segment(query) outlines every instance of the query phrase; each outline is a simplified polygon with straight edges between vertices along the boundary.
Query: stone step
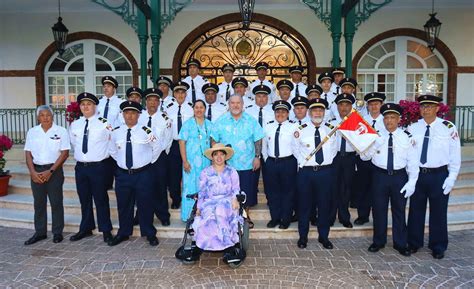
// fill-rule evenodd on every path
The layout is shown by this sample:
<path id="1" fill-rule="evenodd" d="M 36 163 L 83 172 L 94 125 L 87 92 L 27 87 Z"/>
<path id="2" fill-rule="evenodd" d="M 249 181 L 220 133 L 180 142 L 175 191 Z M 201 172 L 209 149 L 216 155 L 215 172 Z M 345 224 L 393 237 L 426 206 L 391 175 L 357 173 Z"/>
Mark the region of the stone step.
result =
<path id="1" fill-rule="evenodd" d="M 272 229 L 266 228 L 266 221 L 255 221 L 255 228 L 250 230 L 250 238 L 255 239 L 298 239 L 297 223 L 292 223 L 290 227 L 286 230 L 282 230 L 277 228 Z M 12 209 L 2 209 L 0 212 L 0 222 L 2 226 L 33 229 L 34 228 L 33 219 L 33 212 L 29 211 Z M 472 218 L 474 211 L 467 211 L 463 212 L 452 212 L 448 213 L 448 230 L 450 231 L 470 229 L 474 229 L 474 219 Z M 331 229 L 330 238 L 364 236 L 368 237 L 372 236 L 372 224 L 368 223 L 362 226 L 356 226 L 351 229 L 344 228 L 341 224 L 336 224 Z M 159 238 L 179 238 L 183 237 L 184 229 L 184 223 L 180 222 L 175 222 L 167 227 L 163 227 L 155 219 L 155 225 L 158 231 L 157 234 Z M 77 232 L 80 224 L 80 215 L 65 215 L 65 232 Z M 309 238 L 317 238 L 317 231 L 315 227 L 310 226 L 310 231 Z M 140 231 L 138 226 L 134 226 L 133 236 L 140 236 Z M 113 220 L 114 231 L 118 230 L 118 220 Z M 391 219 L 389 215 L 388 224 L 389 228 L 388 232 L 391 233 Z M 48 230 L 50 230 L 50 223 L 51 217 L 48 213 Z M 427 221 L 424 226 L 427 226 Z"/>

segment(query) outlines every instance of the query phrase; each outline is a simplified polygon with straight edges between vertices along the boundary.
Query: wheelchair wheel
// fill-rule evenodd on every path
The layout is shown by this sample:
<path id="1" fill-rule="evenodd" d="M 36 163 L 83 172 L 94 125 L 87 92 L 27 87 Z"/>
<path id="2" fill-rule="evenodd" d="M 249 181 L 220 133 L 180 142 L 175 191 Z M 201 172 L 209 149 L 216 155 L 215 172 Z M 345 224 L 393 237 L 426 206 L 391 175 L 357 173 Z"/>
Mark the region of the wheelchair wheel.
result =
<path id="1" fill-rule="evenodd" d="M 181 260 L 183 264 L 188 265 L 192 265 L 196 263 L 196 261 L 194 260 Z"/>
<path id="2" fill-rule="evenodd" d="M 244 251 L 248 251 L 249 245 L 249 237 L 250 229 L 247 220 L 244 220 L 243 225 L 242 232 L 242 236 L 240 241 L 242 245 L 242 247 Z"/>
<path id="3" fill-rule="evenodd" d="M 240 262 L 235 262 L 227 263 L 230 268 L 234 269 L 240 267 L 240 265 L 244 262 L 242 261 L 238 261 Z"/>

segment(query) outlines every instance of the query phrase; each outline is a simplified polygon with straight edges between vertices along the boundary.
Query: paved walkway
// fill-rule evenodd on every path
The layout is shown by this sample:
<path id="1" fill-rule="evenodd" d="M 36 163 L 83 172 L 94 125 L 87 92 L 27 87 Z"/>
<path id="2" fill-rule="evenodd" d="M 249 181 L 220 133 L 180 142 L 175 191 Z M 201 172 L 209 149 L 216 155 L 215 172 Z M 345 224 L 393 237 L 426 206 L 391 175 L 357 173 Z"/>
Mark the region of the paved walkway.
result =
<path id="1" fill-rule="evenodd" d="M 51 238 L 28 247 L 22 243 L 32 235 L 33 230 L 0 227 L 0 287 L 100 287 L 208 288 L 213 287 L 265 288 L 338 287 L 447 287 L 474 288 L 474 230 L 450 233 L 450 244 L 444 260 L 434 260 L 426 248 L 411 257 L 403 257 L 391 248 L 391 244 L 380 252 L 375 254 L 367 251 L 371 239 L 365 237 L 332 239 L 335 246 L 334 250 L 324 250 L 315 239 L 310 239 L 308 246 L 305 250 L 298 249 L 295 244 L 296 240 L 252 240 L 246 261 L 240 268 L 233 270 L 221 262 L 221 253 L 204 253 L 199 264 L 190 266 L 181 264 L 173 257 L 179 242 L 177 239 L 162 239 L 158 247 L 150 248 L 143 238 L 134 238 L 115 247 L 109 247 L 103 243 L 101 235 L 84 239 L 75 244 L 68 241 L 69 233 L 61 244 L 53 244 Z"/>

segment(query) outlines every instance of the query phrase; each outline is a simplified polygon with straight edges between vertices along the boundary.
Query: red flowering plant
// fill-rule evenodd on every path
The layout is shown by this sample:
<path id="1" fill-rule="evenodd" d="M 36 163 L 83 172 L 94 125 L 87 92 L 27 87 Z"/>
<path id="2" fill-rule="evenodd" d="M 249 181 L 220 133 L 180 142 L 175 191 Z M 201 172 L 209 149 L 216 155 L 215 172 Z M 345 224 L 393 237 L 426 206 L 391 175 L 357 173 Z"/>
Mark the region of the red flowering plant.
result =
<path id="1" fill-rule="evenodd" d="M 401 118 L 400 125 L 405 128 L 411 124 L 418 121 L 421 118 L 419 102 L 415 101 L 401 100 L 399 103 L 402 108 L 403 108 L 403 112 Z M 450 118 L 449 114 L 450 110 L 449 106 L 440 102 L 440 108 L 437 114 L 437 116 L 443 119 L 449 120 Z"/>
<path id="2" fill-rule="evenodd" d="M 8 170 L 4 170 L 6 163 L 6 161 L 4 157 L 5 156 L 5 152 L 11 149 L 13 144 L 12 140 L 8 137 L 4 135 L 0 135 L 0 176 L 4 176 L 9 174 L 9 172 Z"/>
<path id="3" fill-rule="evenodd" d="M 75 120 L 79 119 L 82 114 L 80 110 L 80 107 L 78 102 L 72 102 L 67 106 L 66 111 L 66 119 L 70 125 L 74 120 Z"/>

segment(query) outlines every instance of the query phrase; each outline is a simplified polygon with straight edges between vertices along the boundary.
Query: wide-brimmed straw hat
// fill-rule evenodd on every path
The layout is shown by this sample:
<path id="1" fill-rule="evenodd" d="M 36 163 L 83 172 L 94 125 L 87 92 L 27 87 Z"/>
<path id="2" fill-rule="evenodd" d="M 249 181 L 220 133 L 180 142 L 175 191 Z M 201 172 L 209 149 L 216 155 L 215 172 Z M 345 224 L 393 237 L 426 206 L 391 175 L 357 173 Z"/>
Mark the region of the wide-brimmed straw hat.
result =
<path id="1" fill-rule="evenodd" d="M 213 152 L 218 151 L 224 151 L 226 155 L 224 160 L 228 160 L 233 156 L 234 152 L 234 151 L 231 146 L 227 146 L 221 143 L 215 143 L 213 146 L 205 151 L 204 154 L 207 158 L 212 160 L 212 156 Z"/>

